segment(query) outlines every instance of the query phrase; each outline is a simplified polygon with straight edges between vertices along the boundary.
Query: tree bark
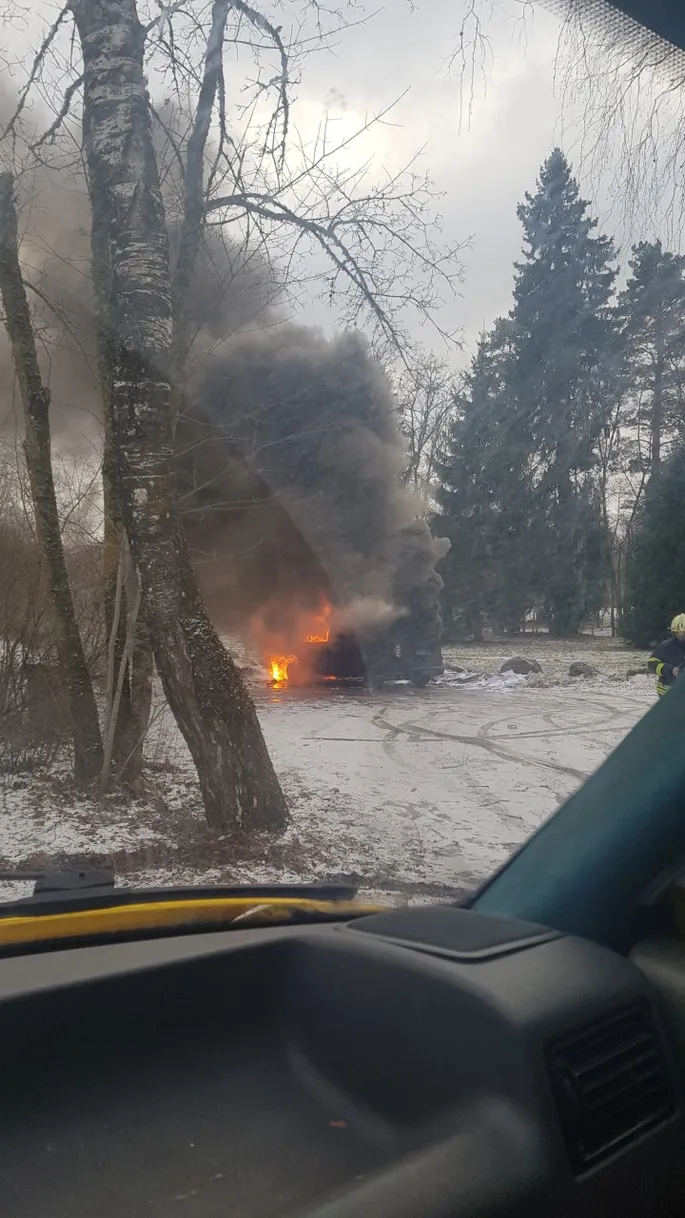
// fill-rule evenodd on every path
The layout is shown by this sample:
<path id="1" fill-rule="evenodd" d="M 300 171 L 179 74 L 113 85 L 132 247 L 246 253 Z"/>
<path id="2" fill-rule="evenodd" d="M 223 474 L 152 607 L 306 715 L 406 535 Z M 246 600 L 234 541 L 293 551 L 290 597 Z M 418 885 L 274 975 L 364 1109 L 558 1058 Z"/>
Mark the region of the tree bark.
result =
<path id="1" fill-rule="evenodd" d="M 108 664 L 114 674 L 119 671 L 126 643 L 127 585 L 117 588 L 120 563 L 127 541 L 122 509 L 116 483 L 117 460 L 112 430 L 110 403 L 113 373 L 111 348 L 107 320 L 111 281 L 108 237 L 105 216 L 94 208 L 92 223 L 93 275 L 97 324 L 97 348 L 99 383 L 103 406 L 104 442 L 102 473 L 104 517 L 103 561 L 103 593 L 106 637 L 113 648 Z M 125 671 L 112 743 L 112 764 L 117 776 L 134 783 L 140 776 L 143 763 L 143 744 L 148 726 L 151 707 L 152 656 L 149 637 L 143 618 L 138 615 L 135 647 Z M 117 595 L 120 603 L 116 614 Z"/>
<path id="2" fill-rule="evenodd" d="M 102 470 L 104 525 L 102 558 L 103 594 L 105 625 L 105 636 L 108 641 L 108 669 L 115 674 L 118 672 L 125 645 L 127 609 L 125 588 L 120 583 L 120 569 L 126 536 L 115 485 L 115 459 L 109 422 L 105 413 L 105 433 Z M 131 700 L 130 684 L 126 672 L 114 734 L 113 757 L 119 757 L 121 736 L 125 728 Z M 106 400 L 103 393 L 103 406 Z"/>
<path id="3" fill-rule="evenodd" d="M 124 649 L 120 658 L 115 686 L 112 679 L 115 674 L 108 672 L 108 717 L 104 745 L 104 755 L 101 779 L 101 791 L 105 792 L 109 784 L 116 726 L 119 718 L 119 712 L 124 682 L 128 675 L 129 664 L 134 650 L 140 605 L 140 589 L 138 586 L 134 599 L 128 599 L 129 608 L 127 619 Z M 129 557 L 122 549 L 121 563 L 123 568 Z"/>
<path id="4" fill-rule="evenodd" d="M 143 615 L 139 613 L 136 623 L 136 635 L 129 669 L 130 691 L 130 706 L 125 730 L 122 734 L 120 750 L 116 759 L 118 779 L 134 783 L 140 776 L 143 765 L 143 748 L 149 725 L 152 702 L 153 657 L 148 630 Z"/>
<path id="5" fill-rule="evenodd" d="M 24 414 L 25 435 L 24 446 L 39 544 L 48 574 L 50 594 L 56 627 L 58 655 L 67 690 L 74 749 L 74 772 L 77 782 L 85 784 L 96 778 L 101 768 L 103 752 L 96 703 L 77 625 L 64 555 L 52 472 L 49 413 L 50 395 L 41 378 L 28 305 L 18 257 L 18 239 L 13 176 L 3 172 L 0 176 L 0 286 Z"/>
<path id="6" fill-rule="evenodd" d="M 143 765 L 143 746 L 149 724 L 152 698 L 152 656 L 148 632 L 142 615 L 139 611 L 141 598 L 140 585 L 132 560 L 129 546 L 124 536 L 119 548 L 119 555 L 108 640 L 106 706 L 104 740 L 104 756 L 100 787 L 103 792 L 109 787 L 112 774 L 120 781 L 135 783 L 140 777 Z"/>
<path id="7" fill-rule="evenodd" d="M 656 356 L 654 370 L 654 378 L 650 425 L 650 472 L 653 479 L 658 475 L 661 463 L 661 449 L 663 422 L 663 378 L 665 362 L 664 345 L 663 320 L 660 307 L 656 322 L 656 329 L 655 340 Z"/>
<path id="8" fill-rule="evenodd" d="M 128 538 L 141 583 L 144 610 L 156 662 L 169 703 L 196 763 L 208 823 L 221 829 L 281 831 L 287 820 L 286 804 L 265 745 L 254 706 L 241 677 L 208 619 L 189 559 L 178 508 L 173 472 L 173 423 L 171 369 L 172 311 L 168 240 L 151 134 L 150 105 L 144 74 L 144 34 L 133 0 L 71 0 L 84 60 L 84 139 L 95 224 L 103 223 L 107 234 L 111 280 L 107 319 L 113 371 L 109 404 L 116 461 L 116 477 Z"/>

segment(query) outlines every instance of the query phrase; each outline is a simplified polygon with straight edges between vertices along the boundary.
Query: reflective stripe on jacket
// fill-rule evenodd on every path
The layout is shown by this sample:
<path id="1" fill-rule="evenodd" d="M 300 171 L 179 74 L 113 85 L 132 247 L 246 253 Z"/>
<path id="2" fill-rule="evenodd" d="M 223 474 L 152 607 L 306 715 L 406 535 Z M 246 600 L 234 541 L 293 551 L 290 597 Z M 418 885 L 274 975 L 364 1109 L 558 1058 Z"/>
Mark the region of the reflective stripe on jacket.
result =
<path id="1" fill-rule="evenodd" d="M 676 679 L 674 669 L 681 669 L 685 667 L 685 644 L 681 644 L 675 637 L 671 636 L 658 645 L 654 650 L 648 661 L 648 670 L 657 677 L 657 693 L 661 696 L 667 692 Z"/>

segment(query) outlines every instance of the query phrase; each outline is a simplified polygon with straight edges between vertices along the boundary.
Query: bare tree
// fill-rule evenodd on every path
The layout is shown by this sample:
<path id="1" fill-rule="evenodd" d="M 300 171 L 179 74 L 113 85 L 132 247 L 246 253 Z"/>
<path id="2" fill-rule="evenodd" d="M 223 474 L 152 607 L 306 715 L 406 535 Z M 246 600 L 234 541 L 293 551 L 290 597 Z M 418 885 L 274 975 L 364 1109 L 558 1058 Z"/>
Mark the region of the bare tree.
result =
<path id="1" fill-rule="evenodd" d="M 591 4 L 590 0 L 557 0 L 556 8 L 562 18 L 557 67 L 560 101 L 569 138 L 574 140 L 577 169 L 597 190 L 604 186 L 617 218 L 628 232 L 646 222 L 652 232 L 659 225 L 665 238 L 679 246 L 685 203 L 685 54 L 612 6 Z"/>
<path id="2" fill-rule="evenodd" d="M 15 181 L 9 172 L 0 175 L 0 287 L 24 413 L 25 431 L 24 445 L 38 539 L 49 576 L 49 588 L 56 623 L 59 659 L 68 691 L 74 750 L 74 771 L 77 781 L 87 783 L 95 777 L 102 765 L 102 748 L 96 704 L 76 621 L 64 554 L 52 471 L 49 416 L 49 393 L 43 385 L 39 369 L 31 320 L 19 263 L 17 221 L 13 195 Z"/>
<path id="3" fill-rule="evenodd" d="M 52 622 L 46 595 L 44 564 L 40 560 L 33 516 L 30 509 L 30 493 L 20 455 L 8 442 L 0 445 L 0 637 L 0 773 L 12 773 L 33 768 L 50 762 L 69 734 L 68 714 L 63 698 L 44 697 L 48 689 L 37 690 L 36 673 L 46 674 L 46 687 L 51 684 L 48 673 L 55 674 Z"/>
<path id="4" fill-rule="evenodd" d="M 604 193 L 627 234 L 645 221 L 650 228 L 659 223 L 665 238 L 678 248 L 685 209 L 685 53 L 610 3 L 593 0 L 542 0 L 542 4 L 560 20 L 557 55 L 553 73 L 563 121 L 565 146 L 572 146 L 577 174 L 592 186 L 594 194 Z M 454 48 L 448 65 L 459 81 L 461 118 L 469 121 L 477 88 L 486 89 L 494 60 L 490 24 L 500 10 L 497 0 L 468 0 L 455 22 Z M 513 32 L 519 34 L 521 54 L 525 54 L 526 31 L 535 7 L 532 0 L 515 0 L 507 14 L 513 16 Z"/>
<path id="5" fill-rule="evenodd" d="M 8 134 L 17 133 L 31 89 L 40 88 L 55 65 L 65 81 L 52 124 L 32 143 L 37 157 L 67 155 L 76 146 L 69 114 L 82 94 L 83 138 L 92 211 L 93 270 L 98 316 L 100 377 L 108 429 L 106 440 L 109 599 L 111 617 L 122 521 L 141 583 L 143 611 L 165 692 L 196 762 L 210 823 L 222 827 L 283 827 L 287 811 L 244 683 L 209 623 L 194 578 L 179 517 L 172 463 L 175 422 L 184 398 L 188 362 L 197 351 L 187 300 L 207 224 L 247 250 L 263 251 L 291 291 L 317 283 L 347 324 L 365 324 L 378 343 L 407 358 L 410 316 L 430 322 L 445 295 L 453 292 L 461 274 L 459 247 L 443 247 L 432 182 L 411 163 L 383 179 L 367 159 L 349 168 L 351 146 L 388 119 L 391 107 L 368 118 L 354 135 L 335 142 L 325 120 L 314 141 L 299 136 L 292 120 L 291 90 L 306 54 L 325 45 L 347 19 L 313 2 L 302 6 L 288 33 L 245 0 L 220 0 L 199 9 L 187 0 L 166 6 L 145 25 L 134 0 L 71 0 L 46 33 L 27 75 Z M 152 121 L 166 134 L 171 176 L 179 186 L 176 208 L 162 189 Z M 168 123 L 169 105 L 152 110 L 145 75 L 163 83 L 182 130 Z M 68 37 L 69 14 L 74 18 L 82 62 L 74 55 Z M 229 51 L 240 60 L 227 90 L 224 67 Z M 168 230 L 177 232 L 173 260 L 169 259 Z"/>
<path id="6" fill-rule="evenodd" d="M 391 121 L 396 100 L 366 118 L 359 128 L 337 140 L 327 114 L 313 136 L 296 130 L 290 96 L 308 54 L 327 48 L 345 25 L 363 21 L 363 11 L 351 6 L 328 10 L 316 3 L 286 7 L 291 23 L 288 38 L 262 9 L 241 0 L 216 0 L 208 16 L 199 19 L 188 2 L 171 5 L 166 20 L 155 23 L 149 34 L 149 57 L 165 75 L 178 113 L 187 113 L 187 98 L 199 94 L 193 118 L 184 131 L 165 129 L 177 150 L 182 182 L 182 249 L 177 259 L 174 292 L 176 332 L 183 348 L 183 302 L 200 221 L 268 252 L 271 264 L 284 268 L 279 277 L 285 295 L 297 301 L 304 282 L 335 307 L 343 325 L 363 327 L 378 348 L 405 356 L 412 343 L 409 322 L 429 324 L 445 341 L 454 341 L 439 325 L 438 311 L 445 298 L 453 296 L 462 274 L 461 244 L 447 245 L 442 238 L 437 207 L 439 196 L 428 174 L 419 171 L 417 155 L 393 172 L 379 172 L 364 150 L 365 141 Z M 243 92 L 225 87 L 226 48 L 234 50 Z M 241 53 L 247 52 L 252 62 L 248 76 Z M 208 155 L 210 129 L 214 138 Z"/>
<path id="7" fill-rule="evenodd" d="M 431 507 L 436 474 L 445 446 L 449 424 L 454 412 L 457 389 L 457 375 L 447 362 L 429 352 L 402 372 L 396 384 L 396 394 L 400 416 L 400 428 L 405 437 L 408 451 L 404 479 L 423 499 L 427 511 Z"/>
<path id="8" fill-rule="evenodd" d="M 208 620 L 189 560 L 176 499 L 173 470 L 172 361 L 173 328 L 172 297 L 167 233 L 151 130 L 151 115 L 144 68 L 145 31 L 139 20 L 134 0 L 77 0 L 71 6 L 82 49 L 84 73 L 83 128 L 93 214 L 93 233 L 106 234 L 110 287 L 103 309 L 111 362 L 109 405 L 116 465 L 115 479 L 121 498 L 124 523 L 141 582 L 145 612 L 155 658 L 169 702 L 197 765 L 208 821 L 217 828 L 281 830 L 288 812 L 264 742 L 254 706 L 237 670 Z"/>

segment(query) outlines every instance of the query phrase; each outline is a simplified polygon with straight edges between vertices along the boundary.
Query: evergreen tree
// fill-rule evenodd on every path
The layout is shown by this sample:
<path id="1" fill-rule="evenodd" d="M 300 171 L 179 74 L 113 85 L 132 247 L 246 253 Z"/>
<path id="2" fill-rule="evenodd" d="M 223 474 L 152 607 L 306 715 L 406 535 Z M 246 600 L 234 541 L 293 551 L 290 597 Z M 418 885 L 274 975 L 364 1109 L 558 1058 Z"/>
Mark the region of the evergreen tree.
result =
<path id="1" fill-rule="evenodd" d="M 637 519 L 633 540 L 626 564 L 623 617 L 621 623 L 621 632 L 637 646 L 649 646 L 667 634 L 669 624 L 675 614 L 685 611 L 685 531 L 683 527 L 683 506 L 685 502 L 685 448 L 681 444 L 663 465 L 660 477 L 650 483 Z"/>
<path id="2" fill-rule="evenodd" d="M 453 547 L 445 563 L 447 613 L 473 631 L 485 615 L 511 627 L 534 604 L 546 613 L 552 634 L 575 634 L 587 617 L 605 605 L 610 571 L 610 541 L 606 502 L 614 452 L 616 406 L 626 390 L 618 313 L 610 305 L 616 275 L 613 241 L 600 235 L 564 156 L 557 148 L 542 166 L 535 193 L 526 195 L 517 212 L 524 229 L 523 260 L 515 266 L 514 305 L 510 315 L 481 340 L 458 407 L 440 477 L 441 528 L 449 533 Z M 599 461 L 607 432 L 613 437 L 609 452 Z"/>
<path id="3" fill-rule="evenodd" d="M 508 391 L 514 350 L 513 324 L 508 320 L 499 320 L 491 332 L 481 337 L 462 390 L 455 403 L 455 413 L 444 457 L 438 471 L 441 483 L 437 496 L 441 511 L 439 532 L 448 534 L 452 545 L 443 565 L 445 622 L 463 634 L 477 634 L 488 620 L 508 629 L 518 629 L 525 612 L 533 604 L 531 542 L 529 523 L 531 489 L 527 471 L 527 439 L 518 424 L 516 405 Z"/>
<path id="4" fill-rule="evenodd" d="M 535 193 L 527 195 L 516 211 L 524 230 L 524 260 L 516 265 L 512 319 L 517 349 L 509 387 L 528 435 L 530 468 L 538 544 L 535 577 L 553 634 L 576 633 L 586 617 L 604 604 L 608 567 L 608 541 L 602 522 L 595 479 L 596 446 L 612 402 L 611 381 L 619 366 L 616 327 L 609 304 L 616 275 L 613 240 L 594 234 L 598 222 L 591 217 L 564 154 L 556 148 L 542 166 Z"/>
<path id="5" fill-rule="evenodd" d="M 619 299 L 618 310 L 623 329 L 630 398 L 633 405 L 632 416 L 629 421 L 635 433 L 633 460 L 634 468 L 647 472 L 652 477 L 656 474 L 675 437 L 683 432 L 683 410 L 685 386 L 685 257 L 664 251 L 659 240 L 653 243 L 642 242 L 633 247 L 630 264 L 632 275 Z"/>

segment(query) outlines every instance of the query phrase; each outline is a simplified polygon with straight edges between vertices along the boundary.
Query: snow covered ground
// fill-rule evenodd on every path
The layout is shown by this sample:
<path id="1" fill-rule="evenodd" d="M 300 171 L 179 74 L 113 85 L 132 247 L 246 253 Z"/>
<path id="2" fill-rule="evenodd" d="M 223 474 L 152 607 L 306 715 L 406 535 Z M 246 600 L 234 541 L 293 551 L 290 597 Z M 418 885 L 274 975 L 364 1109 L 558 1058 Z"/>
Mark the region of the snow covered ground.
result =
<path id="1" fill-rule="evenodd" d="M 443 898 L 474 885 L 546 819 L 615 747 L 654 701 L 653 683 L 645 676 L 626 681 L 626 669 L 636 658 L 626 651 L 575 647 L 569 658 L 593 661 L 588 651 L 601 655 L 600 675 L 590 680 L 567 681 L 569 656 L 551 643 L 533 650 L 543 665 L 543 678 L 489 677 L 466 681 L 459 673 L 448 673 L 443 683 L 420 691 L 402 685 L 375 692 L 326 689 L 318 691 L 255 689 L 259 713 L 269 747 L 289 800 L 293 820 L 284 838 L 250 847 L 211 834 L 204 823 L 194 774 L 186 749 L 165 707 L 157 711 L 149 748 L 151 777 L 144 799 L 85 799 L 74 792 L 67 771 L 0 778 L 0 871 L 87 860 L 114 860 L 120 883 L 143 884 L 280 880 L 353 879 L 365 890 L 391 900 Z M 450 662 L 479 672 L 485 666 L 474 648 L 448 651 Z M 487 651 L 490 672 L 507 656 Z M 5 899 L 26 890 L 17 884 L 0 889 Z"/>

